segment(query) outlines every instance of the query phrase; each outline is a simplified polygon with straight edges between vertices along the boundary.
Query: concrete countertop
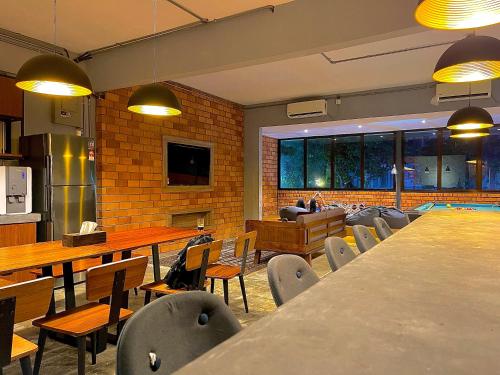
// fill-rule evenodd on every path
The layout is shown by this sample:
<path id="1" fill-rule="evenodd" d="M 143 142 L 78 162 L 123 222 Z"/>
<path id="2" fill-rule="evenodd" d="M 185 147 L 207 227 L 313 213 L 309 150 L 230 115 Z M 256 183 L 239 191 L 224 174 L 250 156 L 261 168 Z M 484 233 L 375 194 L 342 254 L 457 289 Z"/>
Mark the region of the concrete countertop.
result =
<path id="1" fill-rule="evenodd" d="M 262 319 L 181 369 L 177 374 L 232 374 L 288 374 L 406 374 L 496 374 L 500 372 L 499 356 L 500 350 L 500 234 L 497 229 L 500 225 L 500 214 L 492 212 L 468 212 L 452 210 L 429 212 L 338 271 L 327 276 L 314 286 L 280 308 L 274 313 Z"/>
<path id="2" fill-rule="evenodd" d="M 0 225 L 13 224 L 30 223 L 39 222 L 41 219 L 41 215 L 38 213 L 29 213 L 31 214 L 27 214 L 5 215 L 0 215 Z"/>

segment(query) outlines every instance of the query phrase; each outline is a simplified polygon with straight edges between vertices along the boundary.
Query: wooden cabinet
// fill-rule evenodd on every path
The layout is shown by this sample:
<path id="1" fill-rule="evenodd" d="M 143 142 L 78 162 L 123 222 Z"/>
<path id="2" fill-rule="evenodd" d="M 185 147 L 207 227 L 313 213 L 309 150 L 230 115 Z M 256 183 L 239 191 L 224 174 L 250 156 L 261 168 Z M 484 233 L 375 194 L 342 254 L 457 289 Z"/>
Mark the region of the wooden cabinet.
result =
<path id="1" fill-rule="evenodd" d="M 2 251 L 1 247 L 15 246 L 17 245 L 32 244 L 36 242 L 36 223 L 22 223 L 20 224 L 12 224 L 0 225 L 0 252 Z M 2 276 L 3 277 L 17 282 L 30 280 L 36 277 L 28 271 L 20 271 L 6 277 Z"/>
<path id="2" fill-rule="evenodd" d="M 0 76 L 0 117 L 7 117 L 20 119 L 23 118 L 23 91 L 15 86 L 15 80 L 12 78 Z"/>

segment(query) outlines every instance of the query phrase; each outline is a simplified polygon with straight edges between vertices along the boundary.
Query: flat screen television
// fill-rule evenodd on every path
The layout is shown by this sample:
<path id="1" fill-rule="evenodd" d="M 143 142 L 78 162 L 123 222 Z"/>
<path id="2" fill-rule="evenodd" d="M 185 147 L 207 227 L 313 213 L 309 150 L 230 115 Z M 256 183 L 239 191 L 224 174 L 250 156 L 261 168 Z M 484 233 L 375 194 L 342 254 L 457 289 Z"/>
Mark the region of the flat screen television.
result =
<path id="1" fill-rule="evenodd" d="M 172 142 L 167 142 L 167 182 L 168 186 L 206 186 L 210 185 L 211 148 L 201 146 L 184 144 Z"/>

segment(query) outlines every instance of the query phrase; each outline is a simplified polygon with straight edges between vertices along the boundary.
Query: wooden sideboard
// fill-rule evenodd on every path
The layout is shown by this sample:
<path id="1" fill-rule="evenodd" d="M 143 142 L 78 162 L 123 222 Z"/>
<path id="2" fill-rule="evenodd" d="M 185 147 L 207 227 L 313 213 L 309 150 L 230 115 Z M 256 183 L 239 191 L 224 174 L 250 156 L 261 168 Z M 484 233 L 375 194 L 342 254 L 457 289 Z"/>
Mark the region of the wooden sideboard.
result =
<path id="1" fill-rule="evenodd" d="M 0 225 L 0 252 L 2 251 L 1 247 L 15 246 L 17 245 L 32 244 L 36 242 L 36 222 L 30 222 L 28 223 L 8 224 Z M 22 271 L 3 277 L 17 282 L 30 280 L 36 277 L 28 271 Z"/>

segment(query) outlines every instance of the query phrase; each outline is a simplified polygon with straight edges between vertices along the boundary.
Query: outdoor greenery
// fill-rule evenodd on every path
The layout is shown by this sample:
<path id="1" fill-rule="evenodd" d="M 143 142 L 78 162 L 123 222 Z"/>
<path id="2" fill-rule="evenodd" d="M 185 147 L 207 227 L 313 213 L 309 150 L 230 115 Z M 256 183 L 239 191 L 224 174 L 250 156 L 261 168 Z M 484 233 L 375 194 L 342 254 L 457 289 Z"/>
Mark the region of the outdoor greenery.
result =
<path id="1" fill-rule="evenodd" d="M 373 134 L 365 135 L 364 140 L 364 189 L 394 189 L 394 179 L 391 171 L 394 164 L 394 151 L 395 147 L 394 138 L 394 134 Z"/>
<path id="2" fill-rule="evenodd" d="M 340 189 L 357 189 L 361 188 L 361 180 L 360 176 L 361 164 L 361 157 L 360 136 L 343 136 L 334 138 L 335 162 L 335 169 L 334 173 L 335 179 L 335 188 Z"/>

